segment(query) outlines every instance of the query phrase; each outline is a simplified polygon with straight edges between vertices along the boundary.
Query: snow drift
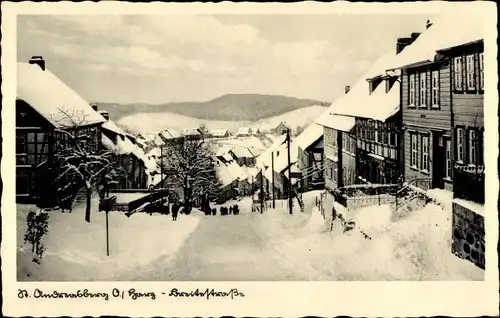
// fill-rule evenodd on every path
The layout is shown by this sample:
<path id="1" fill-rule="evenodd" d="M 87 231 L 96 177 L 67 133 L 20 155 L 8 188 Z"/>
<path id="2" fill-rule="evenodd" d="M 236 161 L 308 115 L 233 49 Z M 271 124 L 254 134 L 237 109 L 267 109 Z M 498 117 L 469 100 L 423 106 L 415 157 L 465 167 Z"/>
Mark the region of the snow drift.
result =
<path id="1" fill-rule="evenodd" d="M 338 218 L 331 229 L 331 218 L 324 218 L 317 208 L 313 208 L 309 214 L 288 215 L 287 207 L 269 211 L 261 221 L 261 228 L 269 233 L 269 246 L 298 267 L 305 268 L 311 280 L 484 280 L 484 272 L 467 261 L 458 258 L 451 253 L 451 210 L 433 204 L 429 204 L 423 208 L 405 216 L 394 217 L 395 213 L 390 205 L 372 206 L 349 212 L 336 205 L 337 212 L 342 214 L 346 220 L 354 220 L 356 227 L 345 234 Z M 360 230 L 366 233 L 370 238 L 365 238 Z"/>

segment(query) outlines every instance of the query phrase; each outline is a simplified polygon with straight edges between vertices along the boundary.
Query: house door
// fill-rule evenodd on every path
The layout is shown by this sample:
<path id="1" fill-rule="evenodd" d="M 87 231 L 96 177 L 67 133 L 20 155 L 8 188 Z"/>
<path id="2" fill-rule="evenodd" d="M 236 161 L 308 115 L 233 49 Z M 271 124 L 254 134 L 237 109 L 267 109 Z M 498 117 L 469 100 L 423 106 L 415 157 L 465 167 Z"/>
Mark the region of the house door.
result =
<path id="1" fill-rule="evenodd" d="M 444 188 L 444 181 L 445 157 L 444 145 L 441 133 L 435 132 L 433 134 L 433 144 L 432 153 L 433 155 L 431 160 L 432 164 L 432 188 Z"/>

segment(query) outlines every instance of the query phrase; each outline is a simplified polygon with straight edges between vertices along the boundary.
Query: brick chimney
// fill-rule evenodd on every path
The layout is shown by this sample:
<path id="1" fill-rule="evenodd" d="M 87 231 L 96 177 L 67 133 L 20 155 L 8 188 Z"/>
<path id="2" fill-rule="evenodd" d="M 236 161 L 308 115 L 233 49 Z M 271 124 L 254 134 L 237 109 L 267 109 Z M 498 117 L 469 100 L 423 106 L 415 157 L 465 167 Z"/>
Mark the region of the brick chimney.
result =
<path id="1" fill-rule="evenodd" d="M 405 47 L 413 43 L 414 39 L 411 37 L 407 37 L 405 38 L 399 38 L 397 39 L 396 48 L 396 54 L 398 54 L 402 52 Z"/>
<path id="2" fill-rule="evenodd" d="M 350 90 L 351 87 L 349 86 L 345 86 L 345 94 L 347 94 Z"/>
<path id="3" fill-rule="evenodd" d="M 427 20 L 426 25 L 426 29 L 428 29 L 434 24 L 429 20 Z"/>
<path id="4" fill-rule="evenodd" d="M 412 37 L 414 41 L 419 37 L 421 33 L 417 32 L 411 33 L 411 39 Z"/>
<path id="5" fill-rule="evenodd" d="M 107 120 L 109 120 L 109 114 L 108 112 L 104 110 L 101 110 L 97 112 L 102 115 L 100 116 L 102 116 Z"/>
<path id="6" fill-rule="evenodd" d="M 35 64 L 39 66 L 44 72 L 45 68 L 45 61 L 42 56 L 32 56 L 30 60 L 29 59 L 29 64 Z"/>

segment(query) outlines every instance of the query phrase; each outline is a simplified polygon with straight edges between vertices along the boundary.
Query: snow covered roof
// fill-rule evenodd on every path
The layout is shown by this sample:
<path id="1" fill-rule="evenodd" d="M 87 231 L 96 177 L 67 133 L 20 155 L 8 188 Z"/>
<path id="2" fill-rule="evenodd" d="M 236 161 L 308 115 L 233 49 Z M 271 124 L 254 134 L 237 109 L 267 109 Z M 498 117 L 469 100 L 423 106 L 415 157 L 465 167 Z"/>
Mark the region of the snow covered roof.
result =
<path id="1" fill-rule="evenodd" d="M 116 125 L 113 121 L 109 120 L 104 123 L 103 122 L 102 128 L 106 129 L 115 133 L 121 135 L 125 136 L 128 135 L 123 129 Z"/>
<path id="2" fill-rule="evenodd" d="M 311 124 L 298 136 L 293 140 L 295 144 L 299 147 L 304 150 L 306 149 L 321 137 L 323 136 L 323 127 L 319 125 L 317 125 L 316 121 Z"/>
<path id="3" fill-rule="evenodd" d="M 166 140 L 178 138 L 182 136 L 182 134 L 178 131 L 170 128 L 166 128 L 158 133 L 159 136 Z"/>
<path id="4" fill-rule="evenodd" d="M 431 27 L 427 29 L 416 39 L 414 43 L 398 55 L 391 65 L 386 69 L 399 69 L 428 62 L 434 62 L 437 51 L 454 47 L 478 41 L 483 39 L 485 34 L 485 30 L 484 26 L 485 20 L 483 15 L 473 10 L 469 7 L 466 11 L 451 11 L 437 19 Z"/>
<path id="5" fill-rule="evenodd" d="M 152 149 L 145 155 L 148 157 L 154 157 L 159 158 L 161 153 L 161 152 L 160 148 L 156 147 Z"/>
<path id="6" fill-rule="evenodd" d="M 271 162 L 270 161 L 271 153 L 279 147 L 284 143 L 286 143 L 286 137 L 285 135 L 281 135 L 276 138 L 275 139 L 272 145 L 267 148 L 256 160 L 256 164 L 259 168 L 264 166 L 267 161 Z"/>
<path id="7" fill-rule="evenodd" d="M 220 180 L 223 186 L 225 186 L 231 183 L 236 180 L 240 181 L 247 180 L 248 178 L 247 172 L 234 161 L 224 162 L 217 158 L 217 172 Z"/>
<path id="8" fill-rule="evenodd" d="M 251 127 L 240 127 L 238 130 L 237 134 L 239 135 L 250 134 L 252 133 L 252 131 Z"/>
<path id="9" fill-rule="evenodd" d="M 115 153 L 116 151 L 116 146 L 111 139 L 109 139 L 106 135 L 102 134 L 101 135 L 101 141 L 103 146 L 109 151 Z"/>
<path id="10" fill-rule="evenodd" d="M 183 129 L 182 132 L 183 135 L 201 135 L 201 133 L 199 129 L 197 128 L 185 128 L 187 129 Z"/>
<path id="11" fill-rule="evenodd" d="M 234 146 L 229 150 L 238 158 L 254 158 L 255 156 L 251 151 L 251 150 L 245 147 L 238 147 Z"/>
<path id="12" fill-rule="evenodd" d="M 220 137 L 227 135 L 228 133 L 228 129 L 215 129 L 210 132 L 210 134 L 213 136 L 222 136 Z"/>
<path id="13" fill-rule="evenodd" d="M 57 128 L 69 128 L 77 126 L 83 126 L 100 123 L 102 123 L 106 120 L 89 105 L 86 101 L 51 72 L 47 69 L 43 70 L 36 64 L 21 63 L 17 63 L 17 98 L 25 102 Z"/>
<path id="14" fill-rule="evenodd" d="M 366 95 L 363 100 L 359 100 L 358 104 L 351 105 L 351 107 L 334 109 L 332 113 L 337 115 L 341 115 L 366 118 L 382 121 L 386 120 L 398 112 L 400 107 L 400 96 L 399 83 L 397 80 L 387 94 L 385 84 L 386 83 L 381 83 L 372 94 Z"/>
<path id="15" fill-rule="evenodd" d="M 333 103 L 317 121 L 320 125 L 333 128 L 344 131 L 349 131 L 354 127 L 355 121 L 353 117 L 371 118 L 377 120 L 384 121 L 399 111 L 400 101 L 399 81 L 395 82 L 387 94 L 385 82 L 380 83 L 372 94 L 369 93 L 369 86 L 367 79 L 379 76 L 384 75 L 387 67 L 397 55 L 392 51 L 381 56 L 358 81 L 348 93 L 341 96 Z"/>
<path id="16" fill-rule="evenodd" d="M 301 172 L 299 168 L 298 167 L 297 163 L 292 164 L 290 168 L 291 170 L 292 175 L 294 173 L 299 173 Z M 289 174 L 288 176 L 288 170 L 285 170 L 283 174 L 284 176 L 288 178 Z"/>
<path id="17" fill-rule="evenodd" d="M 272 154 L 274 154 L 274 170 L 279 173 L 288 167 L 288 158 L 287 149 L 286 136 L 282 136 L 284 137 L 277 140 L 268 150 L 266 150 L 263 154 L 257 158 L 257 166 L 263 168 L 267 167 L 271 167 L 272 163 Z M 298 159 L 298 147 L 292 140 L 290 143 L 290 160 L 291 164 L 295 163 Z"/>
<path id="18" fill-rule="evenodd" d="M 228 153 L 226 153 L 222 155 L 222 157 L 225 161 L 229 162 L 233 160 L 232 156 Z"/>
<path id="19" fill-rule="evenodd" d="M 319 123 L 317 125 L 325 126 L 331 128 L 342 131 L 347 132 L 351 131 L 353 128 L 355 124 L 355 118 L 350 116 L 346 116 L 331 114 L 330 113 L 321 117 L 321 120 L 317 122 Z"/>

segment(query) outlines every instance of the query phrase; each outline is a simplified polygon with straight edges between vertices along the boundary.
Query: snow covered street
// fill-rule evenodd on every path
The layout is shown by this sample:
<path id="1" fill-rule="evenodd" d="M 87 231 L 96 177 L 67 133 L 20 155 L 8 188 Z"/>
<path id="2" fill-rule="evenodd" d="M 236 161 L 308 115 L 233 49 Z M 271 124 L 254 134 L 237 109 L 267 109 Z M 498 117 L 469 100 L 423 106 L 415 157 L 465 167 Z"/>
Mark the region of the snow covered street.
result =
<path id="1" fill-rule="evenodd" d="M 50 212 L 49 231 L 44 243 L 47 249 L 40 265 L 32 263 L 28 246 L 23 245 L 24 223 L 23 214 L 33 206 L 18 205 L 18 280 L 65 281 L 118 280 L 125 281 L 289 281 L 314 280 L 484 280 L 484 272 L 469 262 L 458 258 L 451 253 L 451 208 L 431 204 L 410 213 L 398 214 L 389 205 L 371 206 L 348 212 L 339 207 L 338 211 L 356 224 L 356 228 L 344 234 L 341 224 L 325 219 L 313 203 L 319 191 L 304 194 L 305 213 L 297 212 L 289 216 L 285 201 L 278 201 L 275 209 L 268 209 L 263 214 L 250 212 L 251 202 L 249 198 L 226 204 L 238 204 L 242 214 L 221 216 L 217 206 L 218 216 L 206 216 L 196 209 L 190 216 L 180 215 L 177 222 L 173 222 L 170 216 L 155 214 L 137 213 L 128 218 L 121 212 L 110 212 L 110 257 L 106 256 L 105 243 L 105 213 L 98 212 L 92 213 L 92 223 L 85 223 L 83 216 L 83 208 L 79 207 L 71 213 Z M 363 236 L 360 230 L 369 235 L 370 240 Z"/>
<path id="2" fill-rule="evenodd" d="M 278 281 L 283 280 L 303 280 L 308 278 L 301 271 L 300 267 L 290 265 L 285 258 L 268 246 L 267 237 L 259 226 L 262 215 L 255 213 L 250 215 L 226 216 L 201 216 L 203 219 L 196 230 L 187 240 L 179 252 L 178 257 L 172 262 L 167 263 L 162 260 L 155 263 L 152 268 L 138 274 L 134 279 L 139 280 L 211 281 L 252 280 Z"/>

